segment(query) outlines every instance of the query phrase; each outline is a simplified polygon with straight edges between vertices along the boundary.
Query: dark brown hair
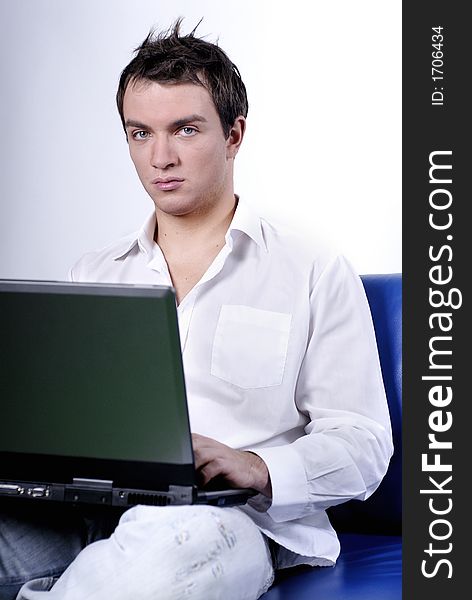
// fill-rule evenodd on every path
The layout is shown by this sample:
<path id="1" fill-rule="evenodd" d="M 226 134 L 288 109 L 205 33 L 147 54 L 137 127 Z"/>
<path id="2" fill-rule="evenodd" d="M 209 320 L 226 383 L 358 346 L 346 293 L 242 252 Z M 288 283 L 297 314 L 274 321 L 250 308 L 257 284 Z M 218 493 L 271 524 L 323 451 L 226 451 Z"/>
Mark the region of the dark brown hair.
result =
<path id="1" fill-rule="evenodd" d="M 122 72 L 116 97 L 118 110 L 124 127 L 123 102 L 125 92 L 128 86 L 140 80 L 146 80 L 162 83 L 173 83 L 190 82 L 205 87 L 212 98 L 220 119 L 224 134 L 227 138 L 238 116 L 247 116 L 248 106 L 246 90 L 238 69 L 219 46 L 194 36 L 196 28 L 188 35 L 181 35 L 180 29 L 183 18 L 179 18 L 169 30 L 156 34 L 153 29 L 135 52 L 135 56 Z"/>

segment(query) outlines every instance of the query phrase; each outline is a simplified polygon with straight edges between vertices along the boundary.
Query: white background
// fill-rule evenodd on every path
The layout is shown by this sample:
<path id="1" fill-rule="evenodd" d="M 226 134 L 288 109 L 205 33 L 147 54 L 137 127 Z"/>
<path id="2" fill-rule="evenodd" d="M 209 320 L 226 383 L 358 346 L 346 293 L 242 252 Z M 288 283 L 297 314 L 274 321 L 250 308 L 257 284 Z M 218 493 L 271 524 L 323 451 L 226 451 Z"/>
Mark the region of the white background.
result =
<path id="1" fill-rule="evenodd" d="M 309 1 L 223 0 L 0 0 L 0 112 L 1 118 L 0 155 L 2 170 L 0 181 L 0 278 L 65 279 L 69 267 L 85 252 L 107 244 L 138 227 L 154 205 L 142 189 L 129 157 L 114 99 L 120 73 L 152 26 L 165 29 L 179 16 L 185 16 L 184 31 L 189 32 L 203 16 L 198 34 L 220 44 L 240 70 L 249 94 L 248 132 L 236 162 L 236 192 L 267 216 L 299 230 L 302 235 L 324 237 L 347 255 L 359 273 L 401 272 L 401 2 L 370 0 Z"/>

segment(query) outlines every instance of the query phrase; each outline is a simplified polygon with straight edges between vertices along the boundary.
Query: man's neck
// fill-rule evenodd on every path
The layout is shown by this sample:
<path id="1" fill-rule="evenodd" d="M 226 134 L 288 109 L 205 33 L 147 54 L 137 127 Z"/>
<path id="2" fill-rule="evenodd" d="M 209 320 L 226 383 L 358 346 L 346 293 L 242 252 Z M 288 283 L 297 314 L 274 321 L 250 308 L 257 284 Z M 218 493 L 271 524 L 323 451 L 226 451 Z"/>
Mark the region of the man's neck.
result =
<path id="1" fill-rule="evenodd" d="M 220 202 L 211 213 L 169 218 L 169 215 L 158 214 L 155 238 L 163 253 L 166 260 L 178 304 L 198 282 L 221 250 L 225 243 L 225 236 L 234 214 L 237 202 L 234 195 L 225 202 Z"/>
<path id="2" fill-rule="evenodd" d="M 174 255 L 179 252 L 184 254 L 208 245 L 219 244 L 223 241 L 232 219 L 237 205 L 237 200 L 233 195 L 227 199 L 223 199 L 209 211 L 179 216 L 171 215 L 156 210 L 157 224 L 155 234 L 155 240 L 165 255 Z"/>

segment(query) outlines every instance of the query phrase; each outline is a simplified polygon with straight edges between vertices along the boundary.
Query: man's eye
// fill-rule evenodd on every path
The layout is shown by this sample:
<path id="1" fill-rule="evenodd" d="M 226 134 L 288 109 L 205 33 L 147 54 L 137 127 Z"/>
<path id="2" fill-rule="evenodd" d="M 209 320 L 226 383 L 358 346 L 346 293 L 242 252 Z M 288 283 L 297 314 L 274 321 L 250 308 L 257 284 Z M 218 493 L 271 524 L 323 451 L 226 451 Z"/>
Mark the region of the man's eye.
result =
<path id="1" fill-rule="evenodd" d="M 196 133 L 196 129 L 193 127 L 187 126 L 180 129 L 180 133 L 185 137 L 189 137 L 195 134 Z"/>
<path id="2" fill-rule="evenodd" d="M 147 132 L 143 130 L 139 130 L 132 133 L 132 137 L 136 140 L 142 140 L 147 139 L 148 135 L 149 135 L 148 132 Z"/>

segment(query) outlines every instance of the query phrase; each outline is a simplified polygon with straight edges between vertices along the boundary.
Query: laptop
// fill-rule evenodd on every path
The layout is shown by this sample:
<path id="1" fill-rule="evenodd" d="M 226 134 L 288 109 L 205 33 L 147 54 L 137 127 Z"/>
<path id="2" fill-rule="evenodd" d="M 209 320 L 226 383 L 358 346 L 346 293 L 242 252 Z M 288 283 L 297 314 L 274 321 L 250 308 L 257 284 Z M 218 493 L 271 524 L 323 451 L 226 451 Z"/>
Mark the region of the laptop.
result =
<path id="1" fill-rule="evenodd" d="M 194 463 L 174 290 L 165 286 L 118 284 L 91 284 L 43 281 L 0 280 L 0 497 L 13 497 L 39 502 L 57 502 L 93 504 L 124 508 L 139 504 L 159 506 L 202 503 L 223 506 L 243 504 L 257 492 L 244 489 L 198 489 Z"/>

